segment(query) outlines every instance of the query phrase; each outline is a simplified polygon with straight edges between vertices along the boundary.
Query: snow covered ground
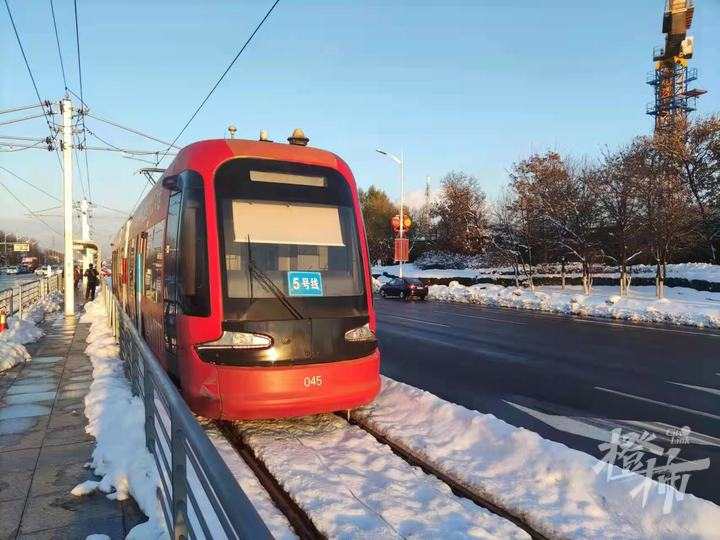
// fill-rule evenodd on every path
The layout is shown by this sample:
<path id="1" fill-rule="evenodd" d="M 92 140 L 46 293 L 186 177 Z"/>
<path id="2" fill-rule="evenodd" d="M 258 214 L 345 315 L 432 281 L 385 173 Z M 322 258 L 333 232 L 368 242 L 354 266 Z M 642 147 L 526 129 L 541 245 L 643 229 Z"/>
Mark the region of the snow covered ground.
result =
<path id="1" fill-rule="evenodd" d="M 459 269 L 422 269 L 410 263 L 403 265 L 403 272 L 406 277 L 429 278 L 462 278 L 513 277 L 513 267 L 505 267 L 471 268 Z M 667 277 L 720 283 L 720 266 L 707 263 L 681 263 L 667 265 Z M 651 265 L 634 265 L 631 270 L 633 277 L 643 277 L 654 278 L 656 269 Z M 390 265 L 386 266 L 373 266 L 371 270 L 374 275 L 386 273 L 393 275 L 398 275 L 400 265 Z M 618 277 L 618 272 L 601 272 L 594 275 L 598 277 Z M 559 268 L 556 272 L 551 273 L 545 272 L 537 272 L 537 277 L 559 276 Z M 571 268 L 567 272 L 567 277 L 580 277 L 579 269 L 575 271 Z"/>
<path id="2" fill-rule="evenodd" d="M 590 295 L 583 295 L 580 286 L 568 286 L 564 291 L 558 286 L 537 286 L 535 292 L 528 289 L 488 284 L 464 286 L 452 281 L 449 286 L 431 285 L 428 291 L 428 300 L 459 302 L 569 314 L 631 320 L 637 322 L 667 323 L 720 329 L 720 293 L 713 293 L 678 287 L 666 288 L 666 299 L 656 300 L 654 287 L 632 287 L 628 297 L 617 296 L 617 288 L 612 286 L 596 286 Z"/>
<path id="3" fill-rule="evenodd" d="M 101 477 L 100 481 L 89 480 L 78 485 L 71 491 L 73 495 L 80 496 L 98 490 L 106 494 L 109 499 L 125 500 L 131 495 L 149 520 L 133 528 L 127 538 L 134 539 L 154 539 L 167 537 L 161 507 L 155 493 L 161 482 L 153 459 L 145 447 L 144 408 L 141 398 L 132 395 L 131 386 L 125 375 L 117 344 L 106 321 L 103 297 L 101 294 L 95 301 L 85 304 L 85 312 L 79 321 L 92 324 L 87 340 L 88 345 L 85 351 L 91 360 L 93 368 L 93 380 L 85 400 L 85 414 L 89 422 L 85 430 L 95 438 L 96 444 L 90 465 L 96 475 Z"/>
<path id="4" fill-rule="evenodd" d="M 613 479 L 607 480 L 607 463 L 558 443 L 543 439 L 532 431 L 514 427 L 494 417 L 450 403 L 431 394 L 384 377 L 383 388 L 378 398 L 368 407 L 352 412 L 356 419 L 369 425 L 389 439 L 430 463 L 470 489 L 525 520 L 537 530 L 550 537 L 586 539 L 630 538 L 639 539 L 675 539 L 679 538 L 720 539 L 720 506 L 688 494 L 678 501 L 680 493 L 674 489 L 612 465 Z M 307 469 L 313 459 L 320 461 L 308 449 L 304 462 Z M 647 500 L 643 502 L 644 491 L 634 492 L 638 486 L 647 487 Z M 666 513 L 666 503 L 670 498 L 673 503 L 670 511 Z M 276 456 L 274 461 L 283 461 L 283 456 Z"/>
<path id="5" fill-rule="evenodd" d="M 491 513 L 466 499 L 455 496 L 445 484 L 408 464 L 369 434 L 334 415 L 318 415 L 303 418 L 278 421 L 237 422 L 236 426 L 245 441 L 297 503 L 310 517 L 322 534 L 332 538 L 527 538 L 527 534 L 510 522 Z"/>
<path id="6" fill-rule="evenodd" d="M 20 363 L 30 360 L 30 356 L 23 345 L 37 341 L 43 334 L 42 330 L 36 326 L 44 319 L 46 314 L 58 311 L 62 300 L 62 294 L 55 292 L 34 304 L 24 313 L 22 318 L 15 316 L 8 317 L 7 322 L 8 328 L 0 333 L 0 372 L 7 370 Z"/>

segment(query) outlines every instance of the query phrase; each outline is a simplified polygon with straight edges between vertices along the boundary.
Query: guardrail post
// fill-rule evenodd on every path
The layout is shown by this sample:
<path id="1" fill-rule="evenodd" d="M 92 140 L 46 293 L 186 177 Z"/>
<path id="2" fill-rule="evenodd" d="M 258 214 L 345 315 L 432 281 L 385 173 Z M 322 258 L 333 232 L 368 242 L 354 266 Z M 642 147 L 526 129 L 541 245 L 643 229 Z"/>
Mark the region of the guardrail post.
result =
<path id="1" fill-rule="evenodd" d="M 173 524 L 173 538 L 177 540 L 184 540 L 188 538 L 187 495 L 187 486 L 185 444 L 184 435 L 175 418 L 176 412 L 170 410 L 171 424 L 171 430 L 172 492 Z"/>

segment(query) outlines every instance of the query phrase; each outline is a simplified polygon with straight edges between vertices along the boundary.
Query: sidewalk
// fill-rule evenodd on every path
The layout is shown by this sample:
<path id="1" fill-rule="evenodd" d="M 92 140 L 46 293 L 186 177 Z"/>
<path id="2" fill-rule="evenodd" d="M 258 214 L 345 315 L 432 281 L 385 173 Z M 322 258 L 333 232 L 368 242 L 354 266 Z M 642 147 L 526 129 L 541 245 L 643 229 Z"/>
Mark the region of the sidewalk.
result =
<path id="1" fill-rule="evenodd" d="M 97 493 L 82 497 L 71 496 L 70 490 L 80 482 L 94 478 L 92 472 L 83 467 L 89 460 L 94 446 L 93 438 L 85 433 L 84 398 L 92 380 L 92 365 L 84 352 L 89 325 L 76 323 L 77 319 L 67 319 L 60 313 L 52 313 L 41 326 L 46 334 L 36 343 L 26 345 L 33 360 L 0 374 L 0 540 L 19 538 L 84 538 L 90 534 L 105 534 L 113 538 L 123 538 L 132 527 L 145 519 L 132 500 L 120 502 L 108 499 L 104 494 Z"/>

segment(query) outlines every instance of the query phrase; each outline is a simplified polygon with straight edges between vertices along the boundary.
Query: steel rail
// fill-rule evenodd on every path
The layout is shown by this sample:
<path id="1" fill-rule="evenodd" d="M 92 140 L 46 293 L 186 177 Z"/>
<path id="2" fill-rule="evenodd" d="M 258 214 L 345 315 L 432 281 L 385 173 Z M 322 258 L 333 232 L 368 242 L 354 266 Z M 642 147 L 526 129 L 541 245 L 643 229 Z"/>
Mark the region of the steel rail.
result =
<path id="1" fill-rule="evenodd" d="M 270 472 L 262 461 L 255 455 L 250 447 L 244 442 L 239 434 L 230 422 L 216 422 L 216 426 L 252 471 L 261 485 L 266 491 L 277 508 L 283 513 L 298 536 L 303 540 L 314 540 L 327 538 L 317 528 L 305 511 L 298 505 Z"/>

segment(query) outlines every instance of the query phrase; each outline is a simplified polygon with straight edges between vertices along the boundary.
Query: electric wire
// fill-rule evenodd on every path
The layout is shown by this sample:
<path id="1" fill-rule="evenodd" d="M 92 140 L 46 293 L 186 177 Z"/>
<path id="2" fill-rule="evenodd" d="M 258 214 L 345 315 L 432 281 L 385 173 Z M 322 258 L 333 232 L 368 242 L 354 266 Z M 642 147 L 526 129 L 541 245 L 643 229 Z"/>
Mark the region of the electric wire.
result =
<path id="1" fill-rule="evenodd" d="M 252 40 L 278 4 L 280 0 L 275 1 L 262 19 L 255 28 L 236 55 L 199 105 L 195 110 L 178 134 L 177 134 L 168 147 L 162 157 L 155 164 L 159 164 L 167 155 L 170 149 L 177 141 L 197 115 L 221 83 L 227 74 L 248 46 Z"/>
<path id="2" fill-rule="evenodd" d="M 4 183 L 0 181 L 0 187 L 2 187 L 22 206 L 32 215 L 39 221 L 55 234 L 59 236 L 62 236 L 58 231 L 51 226 L 37 214 L 31 209 L 8 188 Z"/>
<path id="3" fill-rule="evenodd" d="M 4 114 L 9 113 L 22 111 L 31 109 L 39 107 L 44 107 L 44 103 L 39 103 L 41 104 L 36 104 L 25 106 L 17 107 L 9 109 L 0 110 L 0 114 Z"/>
<path id="4" fill-rule="evenodd" d="M 168 143 L 168 142 L 149 135 L 132 128 L 127 127 L 117 123 L 117 122 L 100 117 L 94 114 L 88 112 L 87 115 L 89 117 L 99 121 L 129 132 L 146 138 L 153 141 L 179 149 L 181 147 L 176 146 L 172 143 Z"/>
<path id="5" fill-rule="evenodd" d="M 49 0 L 51 10 L 53 25 L 56 41 L 59 59 L 63 81 L 64 87 L 67 91 L 68 86 L 67 81 L 64 65 L 61 49 L 58 31 L 57 26 L 55 13 L 53 0 Z"/>
<path id="6" fill-rule="evenodd" d="M 36 190 L 53 199 L 59 202 L 62 202 L 60 198 L 37 186 L 31 182 L 21 177 L 17 174 L 4 166 L 0 166 L 0 170 L 1 170 Z"/>
<path id="7" fill-rule="evenodd" d="M 50 118 L 45 108 L 50 103 L 43 101 L 40 95 L 39 90 L 23 45 L 16 25 L 12 13 L 8 0 L 4 0 L 7 12 L 19 47 L 29 76 L 31 80 L 38 102 L 42 107 L 43 113 L 45 116 L 51 138 L 55 140 L 55 135 L 51 126 Z M 62 170 L 63 168 L 59 153 L 56 146 L 55 151 L 60 169 Z"/>
<path id="8" fill-rule="evenodd" d="M 74 16 L 75 24 L 76 46 L 78 69 L 79 84 L 81 105 L 80 117 L 82 121 L 83 133 L 83 139 L 82 143 L 84 147 L 86 143 L 85 124 L 85 112 L 82 67 L 80 46 L 79 29 L 77 4 L 77 0 L 74 0 Z M 84 152 L 84 159 L 87 188 L 87 198 L 92 202 L 91 179 L 89 170 L 88 155 L 86 149 Z"/>

